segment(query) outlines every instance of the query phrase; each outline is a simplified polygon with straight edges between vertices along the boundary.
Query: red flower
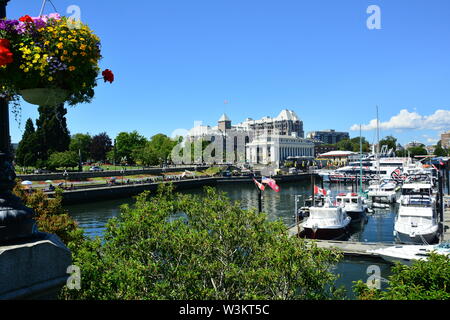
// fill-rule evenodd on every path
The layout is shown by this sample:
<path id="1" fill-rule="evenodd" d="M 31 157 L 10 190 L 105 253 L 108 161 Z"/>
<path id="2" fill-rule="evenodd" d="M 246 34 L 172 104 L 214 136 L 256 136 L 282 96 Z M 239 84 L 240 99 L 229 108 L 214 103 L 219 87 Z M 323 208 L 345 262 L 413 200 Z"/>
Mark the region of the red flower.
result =
<path id="1" fill-rule="evenodd" d="M 1 66 L 7 65 L 13 62 L 13 55 L 11 51 L 9 50 L 10 44 L 9 40 L 5 39 L 0 39 L 0 66 Z"/>
<path id="2" fill-rule="evenodd" d="M 111 70 L 107 69 L 102 72 L 102 75 L 105 82 L 110 82 L 111 84 L 114 80 L 114 75 Z"/>
<path id="3" fill-rule="evenodd" d="M 24 16 L 20 18 L 19 17 L 19 21 L 24 22 L 33 22 L 33 19 L 28 15 L 26 15 Z"/>

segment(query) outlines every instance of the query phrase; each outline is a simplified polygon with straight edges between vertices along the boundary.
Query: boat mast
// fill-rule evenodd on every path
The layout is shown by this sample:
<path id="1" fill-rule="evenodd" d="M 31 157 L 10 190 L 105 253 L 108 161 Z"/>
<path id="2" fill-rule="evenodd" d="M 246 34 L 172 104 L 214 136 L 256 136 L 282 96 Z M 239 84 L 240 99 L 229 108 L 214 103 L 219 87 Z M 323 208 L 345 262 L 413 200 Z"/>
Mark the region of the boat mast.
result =
<path id="1" fill-rule="evenodd" d="M 378 179 L 382 180 L 381 179 L 380 174 L 380 147 L 379 126 L 379 120 L 378 105 L 376 106 L 377 124 L 377 148 L 376 152 L 377 166 L 377 173 Z"/>
<path id="2" fill-rule="evenodd" d="M 362 182 L 363 182 L 362 177 L 363 170 L 362 169 L 362 128 L 360 124 L 360 182 L 359 191 L 360 195 L 361 195 L 363 191 Z"/>

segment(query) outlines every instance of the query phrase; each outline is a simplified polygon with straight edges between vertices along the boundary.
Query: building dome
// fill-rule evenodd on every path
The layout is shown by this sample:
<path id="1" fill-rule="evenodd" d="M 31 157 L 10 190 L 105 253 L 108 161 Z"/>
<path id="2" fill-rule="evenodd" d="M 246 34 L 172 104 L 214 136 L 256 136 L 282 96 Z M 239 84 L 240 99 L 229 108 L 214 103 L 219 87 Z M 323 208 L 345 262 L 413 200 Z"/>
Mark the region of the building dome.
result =
<path id="1" fill-rule="evenodd" d="M 275 120 L 280 121 L 288 120 L 289 121 L 296 121 L 300 120 L 299 118 L 294 111 L 285 109 L 286 110 L 282 110 L 280 114 L 275 118 Z"/>

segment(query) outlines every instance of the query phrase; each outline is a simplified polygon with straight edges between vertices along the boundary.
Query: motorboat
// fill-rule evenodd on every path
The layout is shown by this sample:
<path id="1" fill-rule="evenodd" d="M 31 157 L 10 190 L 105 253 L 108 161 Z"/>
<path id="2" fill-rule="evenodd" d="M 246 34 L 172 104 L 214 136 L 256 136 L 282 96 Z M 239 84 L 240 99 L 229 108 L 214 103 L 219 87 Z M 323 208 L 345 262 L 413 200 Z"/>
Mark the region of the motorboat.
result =
<path id="1" fill-rule="evenodd" d="M 366 199 L 363 196 L 356 193 L 340 193 L 336 198 L 336 205 L 342 207 L 350 218 L 352 219 L 352 222 L 360 221 L 365 215 L 368 211 L 368 207 L 366 203 Z"/>
<path id="2" fill-rule="evenodd" d="M 368 253 L 373 253 L 378 255 L 387 261 L 392 263 L 399 262 L 403 264 L 410 265 L 415 261 L 420 260 L 427 260 L 431 253 L 433 252 L 437 254 L 450 255 L 450 243 L 443 243 L 436 245 L 399 245 L 383 248 L 372 250 L 367 250 Z"/>
<path id="3" fill-rule="evenodd" d="M 400 194 L 401 187 L 394 181 L 388 180 L 378 182 L 370 185 L 368 189 L 368 198 L 371 203 L 395 203 Z"/>
<path id="4" fill-rule="evenodd" d="M 438 237 L 439 226 L 435 202 L 430 195 L 422 194 L 413 194 L 411 195 L 403 196 L 395 222 L 394 227 L 394 233 L 399 243 L 420 244 L 430 244 L 435 242 Z"/>
<path id="5" fill-rule="evenodd" d="M 300 236 L 312 239 L 321 239 L 325 240 L 338 239 L 346 235 L 348 227 L 351 221 L 351 219 L 342 207 L 333 205 L 330 197 L 327 197 L 323 206 L 314 206 L 309 208 L 309 215 L 301 225 L 302 232 L 301 230 Z"/>

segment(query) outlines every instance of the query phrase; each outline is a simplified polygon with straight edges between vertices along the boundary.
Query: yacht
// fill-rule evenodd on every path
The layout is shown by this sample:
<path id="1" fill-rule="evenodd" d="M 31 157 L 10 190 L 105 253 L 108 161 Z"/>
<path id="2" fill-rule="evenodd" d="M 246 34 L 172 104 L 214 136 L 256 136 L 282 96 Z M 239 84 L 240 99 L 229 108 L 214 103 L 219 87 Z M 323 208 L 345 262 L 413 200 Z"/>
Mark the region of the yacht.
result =
<path id="1" fill-rule="evenodd" d="M 333 205 L 330 198 L 327 197 L 323 206 L 314 206 L 309 208 L 309 216 L 301 225 L 302 232 L 301 230 L 300 236 L 312 239 L 319 239 L 328 240 L 341 238 L 346 235 L 348 227 L 351 221 L 351 219 L 342 207 Z"/>
<path id="2" fill-rule="evenodd" d="M 404 186 L 399 208 L 394 227 L 394 233 L 399 243 L 422 244 L 429 244 L 437 240 L 438 234 L 438 220 L 435 199 L 432 197 L 430 185 L 424 184 L 413 184 Z"/>
<path id="3" fill-rule="evenodd" d="M 336 198 L 336 205 L 342 207 L 350 218 L 352 222 L 360 221 L 365 215 L 368 211 L 368 207 L 366 203 L 364 197 L 356 193 L 340 193 Z"/>
<path id="4" fill-rule="evenodd" d="M 400 196 L 400 192 L 401 188 L 395 181 L 389 180 L 385 180 L 380 182 L 376 182 L 370 185 L 368 189 L 368 197 L 371 203 L 393 203 L 397 202 L 397 198 Z"/>
<path id="5" fill-rule="evenodd" d="M 398 245 L 390 247 L 372 250 L 367 250 L 367 252 L 376 254 L 380 256 L 385 260 L 393 263 L 398 262 L 408 265 L 411 265 L 414 261 L 421 260 L 427 260 L 431 252 L 444 255 L 450 255 L 450 243 L 444 243 L 436 245 Z"/>

